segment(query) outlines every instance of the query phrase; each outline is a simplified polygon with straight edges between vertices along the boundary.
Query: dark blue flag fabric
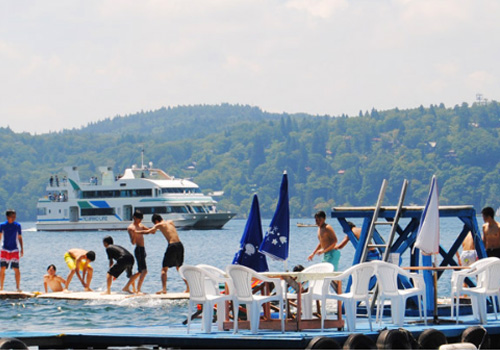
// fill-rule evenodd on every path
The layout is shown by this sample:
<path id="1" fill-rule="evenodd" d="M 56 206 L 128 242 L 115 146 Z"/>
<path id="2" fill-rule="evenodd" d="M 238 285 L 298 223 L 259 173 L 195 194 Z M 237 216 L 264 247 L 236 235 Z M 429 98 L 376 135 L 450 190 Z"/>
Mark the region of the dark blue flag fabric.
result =
<path id="1" fill-rule="evenodd" d="M 289 253 L 289 240 L 290 224 L 289 209 L 288 186 L 288 181 L 286 171 L 283 176 L 280 188 L 280 195 L 276 210 L 270 224 L 263 241 L 260 247 L 260 251 L 265 254 L 276 260 L 287 260 Z"/>
<path id="2" fill-rule="evenodd" d="M 240 244 L 240 248 L 234 258 L 232 264 L 242 265 L 253 269 L 258 272 L 265 272 L 269 270 L 267 263 L 266 256 L 259 251 L 260 244 L 261 246 L 263 234 L 258 200 L 257 195 L 254 195 L 251 209 Z"/>

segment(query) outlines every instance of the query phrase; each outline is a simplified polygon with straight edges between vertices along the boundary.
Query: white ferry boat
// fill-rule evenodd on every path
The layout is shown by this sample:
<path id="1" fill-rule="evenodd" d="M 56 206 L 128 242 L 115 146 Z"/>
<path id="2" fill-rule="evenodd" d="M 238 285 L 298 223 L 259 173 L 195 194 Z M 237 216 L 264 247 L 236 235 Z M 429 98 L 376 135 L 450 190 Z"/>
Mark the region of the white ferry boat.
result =
<path id="1" fill-rule="evenodd" d="M 99 167 L 100 176 L 91 178 L 89 182 L 81 182 L 77 167 L 69 167 L 63 168 L 67 175 L 61 178 L 51 177 L 46 189 L 47 195 L 39 200 L 37 206 L 37 220 L 36 227 L 38 231 L 126 230 L 132 219 L 132 215 L 135 210 L 140 210 L 144 215 L 143 222 L 147 225 L 151 225 L 151 214 L 159 214 L 165 219 L 174 221 L 176 227 L 184 229 L 221 229 L 236 213 L 220 212 L 216 210 L 216 201 L 210 196 L 203 194 L 198 185 L 190 180 L 173 178 L 161 170 L 152 168 L 151 162 L 149 166 L 127 168 L 122 176 L 115 177 L 111 167 Z"/>

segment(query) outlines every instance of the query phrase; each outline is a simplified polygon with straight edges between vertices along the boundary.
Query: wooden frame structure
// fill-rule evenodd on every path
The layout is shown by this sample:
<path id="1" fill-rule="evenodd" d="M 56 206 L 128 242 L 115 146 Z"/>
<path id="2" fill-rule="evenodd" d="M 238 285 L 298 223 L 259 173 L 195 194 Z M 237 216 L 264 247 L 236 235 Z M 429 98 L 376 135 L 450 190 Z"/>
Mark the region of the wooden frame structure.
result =
<path id="1" fill-rule="evenodd" d="M 440 245 L 439 252 L 442 260 L 438 267 L 459 266 L 454 257 L 468 233 L 472 233 L 478 258 L 487 257 L 476 217 L 476 212 L 473 206 L 439 206 L 439 217 L 455 217 L 463 222 L 463 230 L 459 234 L 448 251 Z M 357 264 L 361 261 L 364 244 L 367 238 L 375 207 L 333 207 L 331 214 L 331 218 L 337 218 L 344 231 L 355 248 L 355 253 L 352 264 Z M 403 227 L 398 223 L 397 230 L 397 236 L 390 248 L 390 253 L 397 253 L 401 256 L 409 251 L 410 257 L 410 266 L 419 266 L 420 249 L 413 249 L 424 206 L 403 206 L 401 218 L 408 218 L 409 222 Z M 432 313 L 434 309 L 434 302 L 432 297 L 434 290 L 431 272 L 424 271 L 428 298 L 427 309 Z M 379 214 L 379 220 L 384 219 L 389 222 L 395 220 L 396 206 L 381 207 Z M 359 240 L 355 236 L 347 222 L 353 218 L 364 219 Z M 375 229 L 373 240 L 375 244 L 384 244 L 385 240 L 379 232 Z M 432 266 L 432 261 L 430 256 L 423 256 L 423 266 Z M 439 279 L 445 269 L 441 269 L 437 273 Z M 472 280 L 467 282 L 472 285 Z M 346 286 L 349 290 L 350 283 Z"/>

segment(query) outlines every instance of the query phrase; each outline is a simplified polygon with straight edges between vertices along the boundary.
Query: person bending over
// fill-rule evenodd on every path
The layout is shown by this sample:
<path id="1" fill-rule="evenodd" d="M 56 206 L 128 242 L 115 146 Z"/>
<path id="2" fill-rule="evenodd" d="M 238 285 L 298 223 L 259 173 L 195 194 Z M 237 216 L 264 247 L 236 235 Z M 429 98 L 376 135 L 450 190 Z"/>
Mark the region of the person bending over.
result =
<path id="1" fill-rule="evenodd" d="M 130 286 L 133 282 L 132 275 L 132 270 L 134 263 L 134 258 L 131 253 L 121 246 L 114 244 L 112 237 L 106 236 L 103 240 L 103 244 L 106 249 L 106 251 L 109 261 L 109 265 L 110 269 L 107 273 L 107 291 L 101 294 L 110 294 L 111 290 L 112 280 L 118 278 L 125 270 L 127 276 L 129 279 L 123 290 L 130 293 Z"/>
<path id="2" fill-rule="evenodd" d="M 92 251 L 88 251 L 78 248 L 72 248 L 65 253 L 64 258 L 67 265 L 70 271 L 66 280 L 66 288 L 69 289 L 69 285 L 75 272 L 83 287 L 85 291 L 91 291 L 90 286 L 93 274 L 93 268 L 89 263 L 95 260 L 95 253 Z"/>

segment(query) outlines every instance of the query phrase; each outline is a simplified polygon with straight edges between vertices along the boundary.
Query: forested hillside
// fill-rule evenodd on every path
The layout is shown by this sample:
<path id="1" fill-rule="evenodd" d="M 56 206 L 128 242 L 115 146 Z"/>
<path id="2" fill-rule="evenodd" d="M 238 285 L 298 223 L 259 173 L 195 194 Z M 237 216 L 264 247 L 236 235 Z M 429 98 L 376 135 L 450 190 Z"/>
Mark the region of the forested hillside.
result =
<path id="1" fill-rule="evenodd" d="M 133 164 L 140 164 L 142 145 L 145 150 L 145 160 L 177 177 L 191 178 L 201 186 L 205 193 L 215 190 L 224 190 L 225 194 L 219 201 L 221 209 L 232 210 L 244 218 L 249 211 L 252 193 L 258 193 L 263 217 L 271 216 L 275 206 L 282 172 L 286 169 L 289 175 L 291 216 L 309 216 L 317 210 L 343 205 L 374 205 L 383 178 L 390 180 L 386 203 L 396 203 L 403 179 L 410 180 L 406 203 L 424 205 L 432 173 L 438 176 L 441 205 L 473 204 L 477 210 L 486 205 L 500 207 L 500 106 L 496 101 L 484 105 L 463 105 L 448 109 L 443 105 L 407 110 L 371 111 L 355 117 L 271 114 L 254 107 L 234 105 L 177 107 L 114 118 L 91 124 L 84 128 L 40 135 L 18 134 L 0 127 L 0 205 L 3 210 L 9 207 L 15 208 L 21 221 L 34 220 L 36 216 L 36 203 L 50 175 L 60 173 L 64 165 L 77 165 L 83 178 L 97 174 L 97 167 L 103 165 L 112 166 L 117 174 Z"/>

